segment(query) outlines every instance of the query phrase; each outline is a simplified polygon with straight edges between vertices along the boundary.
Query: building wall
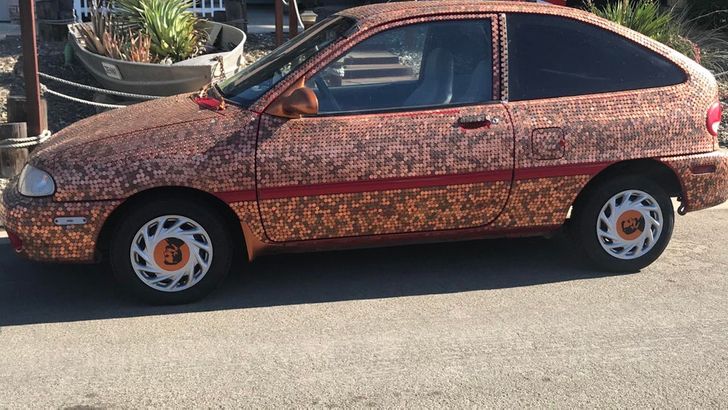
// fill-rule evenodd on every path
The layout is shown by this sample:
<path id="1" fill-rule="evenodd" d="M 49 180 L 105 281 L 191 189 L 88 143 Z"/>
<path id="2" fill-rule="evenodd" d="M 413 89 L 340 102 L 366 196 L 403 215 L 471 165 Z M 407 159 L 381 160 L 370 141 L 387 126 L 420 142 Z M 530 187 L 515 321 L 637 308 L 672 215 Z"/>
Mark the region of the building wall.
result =
<path id="1" fill-rule="evenodd" d="M 9 9 L 9 0 L 0 0 L 0 21 L 5 22 L 10 20 Z"/>

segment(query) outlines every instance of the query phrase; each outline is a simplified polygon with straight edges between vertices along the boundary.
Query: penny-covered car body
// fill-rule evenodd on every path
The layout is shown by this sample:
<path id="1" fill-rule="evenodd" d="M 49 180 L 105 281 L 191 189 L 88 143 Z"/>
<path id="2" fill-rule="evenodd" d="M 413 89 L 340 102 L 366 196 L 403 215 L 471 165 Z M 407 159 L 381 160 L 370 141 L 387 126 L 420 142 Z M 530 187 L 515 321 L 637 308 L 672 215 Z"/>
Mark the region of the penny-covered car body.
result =
<path id="1" fill-rule="evenodd" d="M 431 1 L 380 4 L 349 9 L 324 20 L 217 87 L 226 102 L 224 111 L 187 95 L 152 101 L 97 115 L 67 127 L 34 152 L 23 174 L 4 193 L 0 210 L 16 250 L 33 260 L 91 262 L 108 258 L 118 279 L 145 300 L 174 304 L 199 298 L 220 283 L 235 256 L 246 253 L 249 259 L 268 253 L 506 236 L 543 235 L 559 230 L 568 220 L 574 239 L 601 270 L 636 271 L 652 263 L 665 249 L 673 230 L 673 197 L 681 202 L 680 213 L 717 205 L 728 199 L 728 155 L 718 147 L 717 135 L 721 112 L 716 82 L 709 72 L 685 56 L 653 40 L 585 12 L 563 7 L 519 2 Z"/>

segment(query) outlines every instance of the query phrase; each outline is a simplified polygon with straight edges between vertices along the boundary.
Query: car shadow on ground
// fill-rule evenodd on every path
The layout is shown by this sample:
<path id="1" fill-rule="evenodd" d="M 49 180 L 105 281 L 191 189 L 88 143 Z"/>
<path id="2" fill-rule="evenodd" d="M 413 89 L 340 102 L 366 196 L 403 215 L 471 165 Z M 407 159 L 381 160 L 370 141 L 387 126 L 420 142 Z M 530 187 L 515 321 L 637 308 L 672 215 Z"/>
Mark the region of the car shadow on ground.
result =
<path id="1" fill-rule="evenodd" d="M 260 307 L 411 296 L 509 288 L 602 277 L 613 274 L 592 270 L 584 260 L 577 256 L 565 235 L 561 234 L 551 239 L 537 238 L 487 240 L 333 252 L 268 256 L 246 265 L 231 274 L 220 289 L 202 301 L 190 305 L 166 307 L 147 306 L 129 297 L 115 285 L 107 265 L 69 265 L 36 263 L 17 258 L 6 239 L 0 239 L 0 326 L 42 323 L 49 323 Z"/>

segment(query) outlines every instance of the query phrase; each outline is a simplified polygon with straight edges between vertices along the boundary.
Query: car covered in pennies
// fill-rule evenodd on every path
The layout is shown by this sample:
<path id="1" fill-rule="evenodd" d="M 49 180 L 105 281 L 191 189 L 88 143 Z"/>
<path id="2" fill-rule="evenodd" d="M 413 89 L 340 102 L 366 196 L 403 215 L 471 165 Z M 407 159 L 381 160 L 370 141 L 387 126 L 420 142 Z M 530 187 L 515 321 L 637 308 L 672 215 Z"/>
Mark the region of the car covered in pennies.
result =
<path id="1" fill-rule="evenodd" d="M 323 20 L 248 67 L 216 84 L 207 97 L 181 95 L 134 105 L 81 120 L 56 134 L 34 152 L 21 175 L 4 191 L 0 212 L 16 252 L 32 260 L 60 262 L 109 262 L 117 281 L 150 303 L 183 303 L 201 298 L 221 283 L 236 258 L 253 259 L 265 254 L 495 237 L 548 235 L 566 226 L 574 243 L 600 271 L 635 272 L 653 263 L 669 244 L 675 220 L 674 198 L 680 214 L 718 205 L 728 199 L 728 154 L 719 148 L 717 137 L 721 114 L 716 81 L 706 69 L 671 48 L 587 12 L 559 6 L 523 2 L 450 0 L 377 4 L 344 10 Z"/>

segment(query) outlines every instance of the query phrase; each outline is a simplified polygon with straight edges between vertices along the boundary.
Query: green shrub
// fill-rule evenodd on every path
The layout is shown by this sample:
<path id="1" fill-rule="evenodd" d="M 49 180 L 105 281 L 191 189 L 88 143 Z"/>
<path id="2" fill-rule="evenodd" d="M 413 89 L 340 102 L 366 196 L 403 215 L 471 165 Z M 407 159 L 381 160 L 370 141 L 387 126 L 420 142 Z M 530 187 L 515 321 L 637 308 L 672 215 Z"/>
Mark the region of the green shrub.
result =
<path id="1" fill-rule="evenodd" d="M 728 80 L 728 40 L 725 35 L 721 33 L 722 26 L 718 28 L 708 28 L 703 24 L 698 24 L 699 20 L 721 15 L 720 8 L 727 0 L 703 0 L 685 1 L 686 7 L 678 11 L 674 8 L 663 7 L 657 0 L 616 0 L 599 6 L 594 3 L 595 0 L 587 0 L 586 9 L 602 17 L 630 28 L 661 42 L 694 59 L 713 72 L 720 82 Z M 705 11 L 712 14 L 706 15 Z"/>
<path id="2" fill-rule="evenodd" d="M 716 78 L 720 81 L 728 81 L 728 41 L 726 34 L 717 29 L 705 30 L 701 26 L 693 25 L 686 25 L 684 36 L 688 38 L 695 44 L 700 51 L 699 62 L 715 74 Z"/>
<path id="3" fill-rule="evenodd" d="M 728 34 L 728 0 L 690 0 L 685 2 L 686 11 L 690 20 L 708 29 L 720 29 Z"/>
<path id="4" fill-rule="evenodd" d="M 200 54 L 203 50 L 206 39 L 206 32 L 199 28 L 199 20 L 193 13 L 187 10 L 193 3 L 189 0 L 116 0 L 114 4 L 113 13 L 122 23 L 125 29 L 129 29 L 143 33 L 151 40 L 151 52 L 159 61 L 177 62 Z"/>
<path id="5" fill-rule="evenodd" d="M 598 6 L 592 1 L 588 1 L 586 6 L 588 10 L 597 15 L 646 35 L 675 49 L 692 58 L 696 57 L 693 43 L 681 34 L 685 31 L 685 22 L 684 15 L 675 13 L 673 9 L 663 8 L 658 0 L 621 0 L 616 2 Z"/>

